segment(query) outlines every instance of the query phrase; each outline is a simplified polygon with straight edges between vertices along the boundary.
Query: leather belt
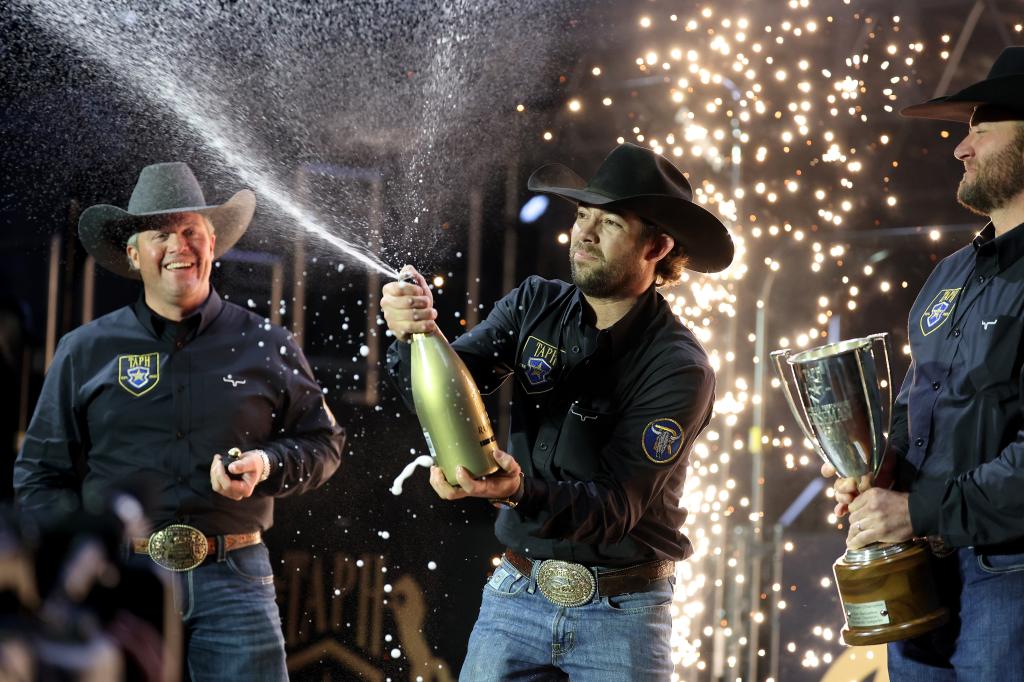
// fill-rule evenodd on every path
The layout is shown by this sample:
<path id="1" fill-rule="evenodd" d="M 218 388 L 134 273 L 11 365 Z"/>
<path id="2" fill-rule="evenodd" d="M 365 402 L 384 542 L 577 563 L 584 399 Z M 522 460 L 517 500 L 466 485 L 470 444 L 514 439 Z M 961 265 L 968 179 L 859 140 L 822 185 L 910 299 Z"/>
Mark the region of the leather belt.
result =
<path id="1" fill-rule="evenodd" d="M 537 574 L 538 586 L 544 596 L 557 605 L 571 607 L 580 606 L 600 596 L 615 596 L 627 593 L 644 591 L 653 581 L 673 576 L 675 572 L 675 562 L 671 560 L 652 561 L 618 569 L 595 570 L 582 564 L 556 560 L 535 560 L 540 564 Z M 506 548 L 503 556 L 521 573 L 528 576 L 532 574 L 535 561 Z"/>
<path id="2" fill-rule="evenodd" d="M 173 524 L 155 532 L 147 538 L 132 538 L 131 543 L 132 551 L 137 554 L 150 556 L 155 563 L 171 571 L 186 571 L 198 567 L 208 555 L 216 556 L 218 550 L 217 543 L 219 537 L 223 543 L 224 553 L 261 543 L 262 539 L 260 531 L 241 534 L 229 534 L 209 538 L 196 528 L 182 524 Z"/>

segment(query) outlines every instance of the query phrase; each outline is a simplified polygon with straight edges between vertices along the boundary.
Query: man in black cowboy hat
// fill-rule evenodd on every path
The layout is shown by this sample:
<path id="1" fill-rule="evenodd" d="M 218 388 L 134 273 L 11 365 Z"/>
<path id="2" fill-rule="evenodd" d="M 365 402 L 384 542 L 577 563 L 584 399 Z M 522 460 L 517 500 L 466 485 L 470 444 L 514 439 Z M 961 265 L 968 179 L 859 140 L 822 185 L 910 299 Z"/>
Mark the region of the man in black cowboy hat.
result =
<path id="1" fill-rule="evenodd" d="M 891 680 L 953 681 L 966 679 L 1024 681 L 1024 508 L 1024 373 L 1024 226 L 1024 46 L 1004 49 L 985 80 L 957 93 L 903 109 L 902 115 L 968 123 L 968 133 L 953 152 L 965 166 L 956 197 L 962 205 L 990 220 L 971 243 L 938 263 L 912 307 L 909 324 L 912 363 L 894 407 L 888 457 L 894 466 L 869 488 L 871 481 L 837 480 L 837 515 L 850 514 L 849 547 L 858 548 L 877 541 L 896 542 L 927 536 L 936 552 L 935 575 L 942 597 L 953 616 L 948 624 L 926 635 L 889 645 L 889 668 Z M 836 473 L 827 465 L 822 472 L 829 477 Z"/>
<path id="2" fill-rule="evenodd" d="M 688 513 L 679 506 L 690 448 L 711 417 L 715 376 L 704 349 L 656 290 L 677 283 L 684 266 L 699 272 L 719 272 L 732 262 L 733 245 L 724 224 L 693 202 L 690 186 L 678 168 L 650 150 L 626 143 L 613 150 L 588 183 L 563 165 L 546 165 L 532 175 L 528 188 L 569 200 L 576 206 L 569 253 L 573 284 L 533 276 L 499 301 L 484 321 L 452 343 L 486 393 L 511 376 L 515 386 L 509 452 L 496 453 L 502 472 L 476 481 L 460 470 L 458 489 L 449 485 L 440 469 L 432 468 L 431 484 L 441 498 L 484 497 L 501 506 L 495 533 L 508 549 L 487 584 L 461 678 L 476 681 L 515 679 L 663 680 L 671 675 L 670 634 L 675 563 L 691 555 L 691 543 L 680 530 Z M 434 331 L 436 314 L 426 281 L 410 267 L 417 283 L 388 283 L 381 304 L 390 330 L 400 339 L 389 351 L 388 368 L 410 407 L 408 338 L 414 333 Z"/>
<path id="3" fill-rule="evenodd" d="M 83 244 L 102 266 L 120 275 L 142 281 L 144 291 L 137 302 L 72 331 L 61 339 L 15 467 L 15 486 L 20 507 L 40 515 L 73 512 L 133 478 L 147 478 L 153 534 L 131 539 L 131 552 L 172 571 L 186 633 L 188 673 L 195 680 L 280 680 L 286 678 L 284 649 L 270 563 L 260 534 L 272 525 L 274 497 L 300 493 L 320 485 L 337 469 L 344 437 L 327 406 L 300 348 L 285 330 L 240 307 L 222 300 L 210 283 L 211 263 L 241 238 L 255 211 L 255 196 L 243 189 L 221 206 L 208 206 L 190 168 L 181 162 L 144 167 L 126 210 L 106 205 L 92 206 L 82 214 L 78 229 Z M 235 447 L 242 454 L 226 466 L 224 456 Z"/>

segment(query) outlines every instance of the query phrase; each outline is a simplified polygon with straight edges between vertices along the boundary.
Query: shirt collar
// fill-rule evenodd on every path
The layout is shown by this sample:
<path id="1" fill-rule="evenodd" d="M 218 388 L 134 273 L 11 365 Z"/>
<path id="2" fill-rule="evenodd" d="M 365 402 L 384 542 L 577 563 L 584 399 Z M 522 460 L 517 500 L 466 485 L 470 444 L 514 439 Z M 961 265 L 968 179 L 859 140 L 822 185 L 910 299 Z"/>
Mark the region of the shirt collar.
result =
<path id="1" fill-rule="evenodd" d="M 621 319 L 609 328 L 599 331 L 597 335 L 607 337 L 613 353 L 617 353 L 634 339 L 645 328 L 647 323 L 656 314 L 658 303 L 658 296 L 656 287 L 653 282 L 646 291 L 640 295 L 634 304 Z M 580 327 L 593 326 L 593 314 L 585 304 L 585 299 L 582 292 L 577 287 L 572 304 L 576 318 Z"/>
<path id="2" fill-rule="evenodd" d="M 1000 271 L 1009 267 L 1024 256 L 1024 224 L 1016 226 L 998 237 L 995 234 L 994 224 L 988 223 L 978 234 L 972 242 L 978 259 L 994 259 Z"/>
<path id="3" fill-rule="evenodd" d="M 216 318 L 223 306 L 223 301 L 211 284 L 210 294 L 197 310 L 180 322 L 187 324 L 197 324 L 196 335 L 201 334 L 212 322 Z M 136 316 L 145 329 L 157 338 L 161 337 L 167 324 L 174 323 L 151 310 L 145 302 L 145 294 L 143 290 L 133 307 Z"/>

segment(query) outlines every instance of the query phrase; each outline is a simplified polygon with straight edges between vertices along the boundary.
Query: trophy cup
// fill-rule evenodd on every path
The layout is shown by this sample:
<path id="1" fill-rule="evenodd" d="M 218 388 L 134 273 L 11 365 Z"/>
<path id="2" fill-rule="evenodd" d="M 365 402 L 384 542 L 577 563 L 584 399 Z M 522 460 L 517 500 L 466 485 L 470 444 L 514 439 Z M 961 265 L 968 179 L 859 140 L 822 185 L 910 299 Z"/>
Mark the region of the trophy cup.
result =
<path id="1" fill-rule="evenodd" d="M 774 351 L 771 356 L 791 410 L 803 432 L 821 458 L 834 467 L 840 476 L 856 478 L 868 473 L 877 474 L 886 449 L 876 356 L 883 360 L 887 393 L 886 416 L 891 419 L 892 393 L 887 334 L 882 333 L 821 346 L 794 354 L 788 349 Z M 842 632 L 845 643 L 852 646 L 871 645 L 915 637 L 948 621 L 948 611 L 940 605 L 928 563 L 927 543 L 917 539 L 894 544 L 878 543 L 847 552 L 834 563 L 833 570 L 847 625 Z"/>

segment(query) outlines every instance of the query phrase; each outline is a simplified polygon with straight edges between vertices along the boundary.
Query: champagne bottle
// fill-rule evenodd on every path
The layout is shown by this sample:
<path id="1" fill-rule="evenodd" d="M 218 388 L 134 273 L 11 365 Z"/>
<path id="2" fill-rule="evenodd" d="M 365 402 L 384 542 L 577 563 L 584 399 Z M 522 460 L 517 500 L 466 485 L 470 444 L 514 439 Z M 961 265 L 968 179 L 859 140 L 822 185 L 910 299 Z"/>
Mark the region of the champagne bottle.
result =
<path id="1" fill-rule="evenodd" d="M 499 468 L 494 458 L 497 445 L 491 424 L 477 387 L 467 367 L 438 330 L 430 334 L 413 333 L 411 349 L 411 387 L 416 411 L 431 454 L 442 469 L 449 484 L 459 487 L 455 474 L 457 466 L 462 465 L 476 478 L 495 472 Z"/>

